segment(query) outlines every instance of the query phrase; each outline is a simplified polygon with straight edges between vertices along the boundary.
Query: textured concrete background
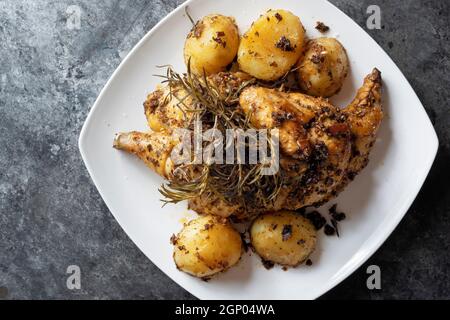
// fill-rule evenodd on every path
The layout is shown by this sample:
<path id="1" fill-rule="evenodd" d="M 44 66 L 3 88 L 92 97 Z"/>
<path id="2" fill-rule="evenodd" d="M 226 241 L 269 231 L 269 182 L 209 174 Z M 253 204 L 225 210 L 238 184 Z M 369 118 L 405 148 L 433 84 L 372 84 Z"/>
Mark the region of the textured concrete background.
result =
<path id="1" fill-rule="evenodd" d="M 177 5 L 177 1 L 73 0 L 0 0 L 0 188 L 0 298 L 71 299 L 193 299 L 190 295 L 165 276 L 134 246 L 112 217 L 93 185 L 79 155 L 77 141 L 83 123 L 99 92 L 122 59 L 140 38 Z M 449 92 L 450 85 L 449 34 L 450 1 L 444 0 L 363 0 L 331 0 L 364 27 L 367 17 L 365 12 L 369 4 L 378 4 L 382 11 L 382 30 L 368 31 L 392 57 L 405 74 L 421 99 L 438 133 L 441 145 L 437 159 L 424 187 L 411 209 L 395 232 L 376 254 L 359 270 L 323 298 L 371 299 L 450 298 L 450 219 L 450 131 Z M 376 264 L 382 267 L 382 291 L 370 292 L 366 287 L 366 266 Z M 82 291 L 69 291 L 66 287 L 66 267 L 72 263 L 82 267 Z M 66 8 L 75 4 L 82 8 L 82 28 L 76 32 L 66 29 Z"/>

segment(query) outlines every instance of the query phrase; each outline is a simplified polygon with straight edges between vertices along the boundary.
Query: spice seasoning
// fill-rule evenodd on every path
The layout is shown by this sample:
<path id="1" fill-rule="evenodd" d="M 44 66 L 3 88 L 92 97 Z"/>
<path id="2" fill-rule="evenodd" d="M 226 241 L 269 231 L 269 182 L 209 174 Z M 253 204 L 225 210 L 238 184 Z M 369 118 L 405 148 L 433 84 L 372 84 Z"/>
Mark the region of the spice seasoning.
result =
<path id="1" fill-rule="evenodd" d="M 283 35 L 275 45 L 278 48 L 282 50 L 287 52 L 292 51 L 296 50 L 295 49 L 292 45 L 289 39 L 284 36 Z"/>
<path id="2" fill-rule="evenodd" d="M 326 224 L 324 229 L 324 233 L 328 236 L 333 236 L 335 234 L 335 230 L 331 225 L 327 224 Z"/>
<path id="3" fill-rule="evenodd" d="M 322 22 L 318 21 L 317 20 L 316 26 L 315 28 L 322 33 L 325 33 L 329 31 L 330 29 L 329 27 Z"/>

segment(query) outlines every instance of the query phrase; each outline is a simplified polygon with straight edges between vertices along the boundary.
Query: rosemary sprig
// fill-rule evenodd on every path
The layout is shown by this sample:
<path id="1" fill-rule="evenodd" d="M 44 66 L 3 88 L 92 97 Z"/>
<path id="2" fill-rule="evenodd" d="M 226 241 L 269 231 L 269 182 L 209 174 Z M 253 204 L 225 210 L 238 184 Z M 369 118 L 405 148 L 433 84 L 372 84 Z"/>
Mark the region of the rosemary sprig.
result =
<path id="1" fill-rule="evenodd" d="M 196 198 L 205 194 L 218 196 L 228 202 L 234 204 L 238 203 L 243 207 L 252 206 L 256 208 L 267 208 L 275 201 L 283 185 L 283 175 L 281 171 L 272 176 L 266 176 L 261 173 L 267 164 L 208 164 L 193 164 L 177 167 L 173 173 L 174 178 L 159 189 L 166 203 L 175 203 Z M 214 128 L 220 130 L 225 138 L 227 129 L 240 129 L 244 130 L 253 129 L 249 115 L 242 112 L 239 107 L 239 94 L 247 87 L 255 83 L 254 79 L 243 81 L 236 89 L 229 86 L 226 90 L 222 90 L 212 81 L 206 75 L 198 76 L 192 73 L 188 62 L 188 72 L 182 75 L 174 71 L 172 67 L 167 66 L 166 75 L 161 76 L 170 88 L 169 99 L 177 99 L 179 106 L 185 114 L 185 128 L 192 129 L 194 119 L 202 120 L 203 129 Z M 272 139 L 269 134 L 266 142 L 273 153 Z M 186 92 L 186 96 L 180 98 L 174 90 Z M 188 98 L 192 99 L 190 104 L 185 103 Z M 224 155 L 226 146 L 224 142 Z M 190 116 L 196 113 L 196 117 Z M 247 149 L 249 143 L 245 143 Z"/>

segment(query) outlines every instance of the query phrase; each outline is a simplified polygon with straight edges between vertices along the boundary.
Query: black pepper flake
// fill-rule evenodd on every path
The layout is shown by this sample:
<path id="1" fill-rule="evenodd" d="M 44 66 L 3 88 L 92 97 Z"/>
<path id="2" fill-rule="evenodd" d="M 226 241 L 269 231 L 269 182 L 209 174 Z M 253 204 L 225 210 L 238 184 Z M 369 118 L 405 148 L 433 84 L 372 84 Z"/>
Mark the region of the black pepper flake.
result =
<path id="1" fill-rule="evenodd" d="M 311 259 L 309 259 L 306 261 L 306 265 L 308 266 L 312 266 L 313 262 L 312 263 Z"/>
<path id="2" fill-rule="evenodd" d="M 318 21 L 317 20 L 316 27 L 315 27 L 319 32 L 324 33 L 328 32 L 330 29 L 329 27 L 322 22 Z"/>
<path id="3" fill-rule="evenodd" d="M 310 159 L 311 163 L 317 165 L 324 161 L 328 159 L 328 155 L 329 155 L 328 149 L 324 142 L 319 142 L 314 145 Z"/>
<path id="4" fill-rule="evenodd" d="M 279 21 L 280 21 L 284 18 L 281 16 L 282 15 L 277 12 L 275 15 L 276 19 Z"/>
<path id="5" fill-rule="evenodd" d="M 327 177 L 325 180 L 326 187 L 327 186 L 332 186 L 334 183 L 334 179 L 330 177 Z"/>
<path id="6" fill-rule="evenodd" d="M 292 236 L 292 225 L 284 225 L 282 232 L 282 240 L 285 241 L 289 240 Z"/>
<path id="7" fill-rule="evenodd" d="M 227 43 L 225 42 L 227 41 L 223 41 L 221 37 L 222 36 L 219 36 L 220 31 L 219 33 L 218 31 L 217 36 L 218 37 L 213 37 L 213 40 L 220 45 L 224 46 L 222 47 L 225 48 Z"/>
<path id="8" fill-rule="evenodd" d="M 348 180 L 349 178 L 352 182 L 354 180 L 357 175 L 357 173 L 353 172 L 348 172 L 347 174 Z"/>
<path id="9" fill-rule="evenodd" d="M 294 51 L 295 49 L 295 47 L 293 47 L 289 39 L 284 36 L 283 35 L 275 45 L 278 48 L 284 51 L 290 52 L 288 51 Z"/>
<path id="10" fill-rule="evenodd" d="M 173 245 L 176 245 L 178 240 L 178 237 L 174 234 L 173 234 L 170 239 L 170 243 Z"/>
<path id="11" fill-rule="evenodd" d="M 326 224 L 324 229 L 324 233 L 328 236 L 332 236 L 334 235 L 336 231 L 331 225 L 327 224 Z"/>
<path id="12" fill-rule="evenodd" d="M 336 215 L 334 217 L 335 220 L 339 222 L 340 222 L 346 219 L 346 214 L 342 212 L 338 213 L 336 213 Z"/>
<path id="13" fill-rule="evenodd" d="M 330 79 L 333 79 L 333 74 L 331 69 L 329 69 L 327 73 Z"/>
<path id="14" fill-rule="evenodd" d="M 272 230 L 276 230 L 278 226 L 278 224 L 272 224 L 271 226 Z"/>
<path id="15" fill-rule="evenodd" d="M 274 267 L 274 263 L 273 262 L 262 259 L 262 263 L 264 267 L 268 270 L 272 269 Z"/>
<path id="16" fill-rule="evenodd" d="M 312 63 L 317 64 L 321 63 L 322 61 L 322 64 L 325 60 L 325 57 L 321 54 L 313 54 L 310 59 Z"/>

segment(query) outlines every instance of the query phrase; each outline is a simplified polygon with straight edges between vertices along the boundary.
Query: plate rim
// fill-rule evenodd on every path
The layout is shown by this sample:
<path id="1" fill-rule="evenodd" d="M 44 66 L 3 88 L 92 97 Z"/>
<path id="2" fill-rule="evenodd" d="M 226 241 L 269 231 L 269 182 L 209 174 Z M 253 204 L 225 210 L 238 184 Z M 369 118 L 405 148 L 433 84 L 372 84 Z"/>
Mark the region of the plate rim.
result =
<path id="1" fill-rule="evenodd" d="M 390 219 L 388 225 L 385 226 L 385 232 L 365 250 L 351 266 L 323 286 L 310 299 L 316 299 L 329 291 L 335 287 L 361 267 L 367 260 L 379 250 L 384 243 L 392 234 L 406 214 L 421 190 L 436 158 L 439 148 L 439 140 L 437 134 L 425 109 L 417 94 L 406 77 L 391 57 L 372 37 L 369 33 L 344 12 L 332 3 L 327 0 L 319 0 L 333 7 L 346 17 L 356 27 L 365 33 L 371 41 L 383 51 L 402 77 L 414 94 L 414 97 L 420 105 L 423 115 L 429 121 L 425 121 L 429 133 L 430 151 L 429 155 L 418 176 L 415 191 L 409 193 L 408 198 L 404 200 L 402 207 L 398 210 L 399 214 L 395 217 Z M 85 166 L 96 188 L 109 211 L 125 233 L 134 244 L 157 268 L 178 285 L 195 297 L 199 298 L 162 269 L 159 264 L 148 257 L 135 242 L 132 237 L 122 225 L 116 214 L 111 210 L 108 198 L 99 187 L 99 183 L 89 162 L 84 144 L 87 138 L 89 129 L 96 110 L 98 107 L 103 97 L 109 89 L 116 76 L 124 67 L 128 60 L 132 58 L 139 49 L 166 21 L 192 3 L 199 0 L 187 0 L 174 9 L 158 22 L 151 30 L 147 32 L 129 52 L 112 74 L 100 92 L 92 107 L 91 107 L 81 130 L 78 141 L 78 148 Z"/>

